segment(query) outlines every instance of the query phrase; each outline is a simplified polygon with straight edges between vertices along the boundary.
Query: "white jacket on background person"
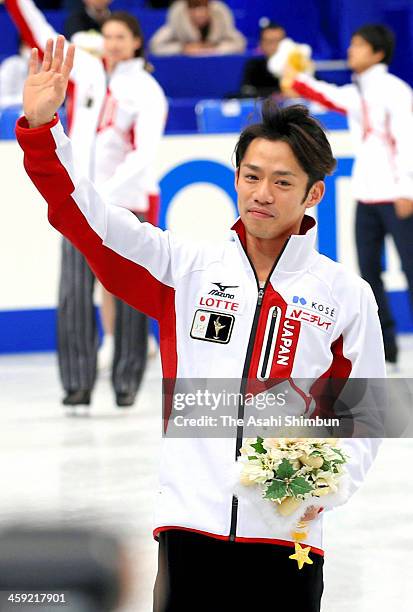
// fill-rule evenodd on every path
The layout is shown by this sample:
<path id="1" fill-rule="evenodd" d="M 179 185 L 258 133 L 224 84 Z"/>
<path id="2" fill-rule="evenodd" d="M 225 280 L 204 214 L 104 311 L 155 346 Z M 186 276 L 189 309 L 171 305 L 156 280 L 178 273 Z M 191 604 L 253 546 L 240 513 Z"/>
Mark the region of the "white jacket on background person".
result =
<path id="1" fill-rule="evenodd" d="M 10 56 L 1 62 L 0 67 L 0 108 L 16 105 L 22 105 L 22 97 L 24 82 L 27 77 L 28 69 L 29 55 L 23 52 L 22 54 Z"/>
<path id="2" fill-rule="evenodd" d="M 300 73 L 292 83 L 292 88 L 301 96 L 320 103 L 326 107 L 346 114 L 355 147 L 355 159 L 352 177 L 353 192 L 355 199 L 365 203 L 392 202 L 400 198 L 413 199 L 413 90 L 401 79 L 389 73 L 386 64 L 377 64 L 358 75 L 353 75 L 353 83 L 342 86 L 338 86 L 324 82 Z"/>
<path id="3" fill-rule="evenodd" d="M 167 114 L 167 101 L 161 88 L 154 78 L 145 70 L 143 58 L 136 58 L 121 62 L 115 68 L 111 75 L 107 75 L 103 61 L 78 48 L 68 90 L 67 108 L 69 133 L 73 142 L 74 158 L 77 171 L 95 181 L 99 192 L 106 202 L 150 215 L 149 196 L 159 194 L 159 189 L 154 173 L 154 161 L 165 125 Z M 6 5 L 8 11 L 20 30 L 21 35 L 28 45 L 43 51 L 49 38 L 55 39 L 57 34 L 31 0 L 7 0 Z"/>
<path id="4" fill-rule="evenodd" d="M 251 381 L 255 388 L 269 379 L 319 381 L 355 378 L 385 378 L 383 346 L 376 305 L 368 284 L 341 265 L 320 254 L 316 249 L 316 222 L 304 216 L 300 235 L 291 235 L 264 288 L 260 288 L 245 249 L 245 227 L 238 219 L 228 240 L 220 245 L 180 241 L 170 232 L 142 223 L 127 211 L 104 204 L 88 178 L 79 179 L 74 171 L 71 145 L 56 117 L 50 124 L 29 130 L 26 118 L 18 121 L 17 137 L 25 153 L 25 167 L 31 179 L 48 203 L 48 218 L 51 224 L 70 240 L 86 257 L 95 274 L 109 291 L 159 322 L 162 366 L 164 379 L 226 379 Z M 206 534 L 219 539 L 292 545 L 289 529 L 271 529 L 257 508 L 241 498 L 235 508 L 228 482 L 233 469 L 239 435 L 235 426 L 233 437 L 223 438 L 168 437 L 163 440 L 159 490 L 156 502 L 155 535 L 164 530 L 185 529 Z M 380 440 L 365 438 L 343 439 L 343 446 L 351 458 L 348 468 L 351 481 L 348 496 L 359 487 L 376 454 Z M 322 554 L 322 517 L 310 523 L 307 542 L 317 554 Z M 300 392 L 294 395 L 300 415 L 309 410 Z"/>

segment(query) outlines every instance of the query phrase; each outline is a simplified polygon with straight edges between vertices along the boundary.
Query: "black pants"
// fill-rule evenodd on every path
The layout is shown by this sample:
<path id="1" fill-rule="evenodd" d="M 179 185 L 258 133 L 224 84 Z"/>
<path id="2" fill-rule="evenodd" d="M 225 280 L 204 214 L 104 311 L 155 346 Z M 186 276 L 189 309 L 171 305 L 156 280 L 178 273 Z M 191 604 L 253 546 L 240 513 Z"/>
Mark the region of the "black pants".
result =
<path id="1" fill-rule="evenodd" d="M 379 308 L 378 312 L 381 325 L 386 353 L 386 357 L 393 361 L 397 353 L 395 335 L 395 324 L 384 288 L 381 276 L 382 272 L 382 254 L 385 236 L 389 234 L 393 237 L 401 262 L 402 268 L 407 280 L 410 300 L 413 313 L 413 215 L 405 219 L 397 218 L 393 203 L 375 204 L 368 204 L 358 203 L 356 215 L 356 239 L 358 258 L 361 275 L 371 286 Z"/>
<path id="2" fill-rule="evenodd" d="M 293 548 L 278 545 L 255 543 L 235 543 L 218 540 L 199 534 L 176 530 L 160 533 L 158 571 L 154 592 L 154 612 L 250 612 L 254 610 L 286 610 L 308 612 L 319 612 L 323 586 L 323 558 L 315 553 L 310 554 L 314 565 L 304 565 L 303 569 L 299 570 L 296 561 L 287 558 L 295 552 Z"/>
<path id="3" fill-rule="evenodd" d="M 67 240 L 63 238 L 58 311 L 58 359 L 60 376 L 64 389 L 68 392 L 81 390 L 92 391 L 96 377 L 98 335 L 93 296 L 95 277 L 83 255 Z M 112 383 L 116 393 L 137 393 L 146 365 L 148 330 L 148 320 L 146 316 L 119 299 L 115 299 L 115 348 L 112 372 Z"/>

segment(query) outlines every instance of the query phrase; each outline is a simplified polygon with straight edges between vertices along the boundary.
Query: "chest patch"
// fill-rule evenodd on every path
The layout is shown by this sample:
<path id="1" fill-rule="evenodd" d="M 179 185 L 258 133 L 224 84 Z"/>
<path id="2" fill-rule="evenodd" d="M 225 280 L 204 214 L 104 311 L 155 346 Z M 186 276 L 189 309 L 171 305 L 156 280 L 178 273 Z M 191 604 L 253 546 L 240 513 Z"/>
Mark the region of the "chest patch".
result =
<path id="1" fill-rule="evenodd" d="M 235 318 L 233 315 L 199 309 L 195 313 L 190 334 L 191 338 L 201 340 L 223 344 L 227 344 L 230 340 Z"/>

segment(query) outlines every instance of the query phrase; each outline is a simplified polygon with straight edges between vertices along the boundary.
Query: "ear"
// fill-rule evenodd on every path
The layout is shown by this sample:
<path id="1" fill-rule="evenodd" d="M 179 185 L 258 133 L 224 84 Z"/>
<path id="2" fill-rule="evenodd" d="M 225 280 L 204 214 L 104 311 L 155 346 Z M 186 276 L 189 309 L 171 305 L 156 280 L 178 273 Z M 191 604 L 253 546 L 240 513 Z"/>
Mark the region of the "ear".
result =
<path id="1" fill-rule="evenodd" d="M 135 43 L 134 46 L 136 51 L 140 50 L 142 46 L 142 39 L 139 37 L 135 37 L 134 39 Z"/>
<path id="2" fill-rule="evenodd" d="M 235 172 L 234 179 L 234 184 L 236 192 L 238 193 L 238 189 L 239 173 L 239 168 L 237 168 Z"/>
<path id="3" fill-rule="evenodd" d="M 314 183 L 311 187 L 304 203 L 306 208 L 311 208 L 317 205 L 322 199 L 324 195 L 325 191 L 325 183 L 321 180 Z"/>

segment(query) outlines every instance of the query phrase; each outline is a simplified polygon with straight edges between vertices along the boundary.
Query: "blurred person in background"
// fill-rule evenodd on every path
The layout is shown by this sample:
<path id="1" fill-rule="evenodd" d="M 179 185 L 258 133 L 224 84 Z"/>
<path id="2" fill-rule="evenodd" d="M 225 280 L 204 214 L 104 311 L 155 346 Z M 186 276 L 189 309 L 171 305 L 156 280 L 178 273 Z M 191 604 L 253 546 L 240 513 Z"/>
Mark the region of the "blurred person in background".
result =
<path id="1" fill-rule="evenodd" d="M 382 24 L 364 25 L 353 33 L 348 51 L 348 63 L 353 73 L 353 84 L 338 86 L 317 80 L 286 65 L 282 83 L 284 91 L 313 100 L 331 109 L 347 114 L 351 133 L 355 146 L 355 161 L 352 174 L 353 191 L 357 204 L 355 229 L 358 260 L 362 277 L 370 283 L 379 307 L 379 314 L 384 341 L 386 361 L 391 364 L 397 364 L 398 354 L 394 321 L 382 280 L 382 255 L 386 235 L 391 235 L 400 257 L 402 268 L 407 280 L 410 299 L 413 313 L 413 157 L 412 153 L 413 133 L 413 94 L 409 85 L 387 71 L 394 51 L 395 39 L 391 30 Z"/>
<path id="2" fill-rule="evenodd" d="M 242 84 L 240 89 L 242 97 L 266 97 L 274 93 L 280 93 L 280 88 L 279 79 L 269 71 L 267 66 L 268 60 L 277 50 L 281 41 L 286 37 L 286 33 L 283 27 L 275 23 L 271 22 L 261 28 L 260 35 L 260 42 L 259 46 L 260 56 L 248 60 L 245 65 Z"/>
<path id="3" fill-rule="evenodd" d="M 68 16 L 65 22 L 65 37 L 77 46 L 99 57 L 103 56 L 104 44 L 101 29 L 104 22 L 110 15 L 109 6 L 112 0 L 80 0 L 80 5 L 68 10 Z M 103 341 L 98 353 L 98 369 L 103 372 L 108 373 L 112 367 L 115 338 L 115 302 L 112 295 L 102 287 L 101 292 L 101 306 L 100 311 L 103 330 Z"/>
<path id="4" fill-rule="evenodd" d="M 31 50 L 22 42 L 19 43 L 19 53 L 8 57 L 0 64 L 0 109 L 10 106 L 15 106 L 22 105 L 22 95 L 24 82 L 27 77 L 30 54 Z"/>
<path id="5" fill-rule="evenodd" d="M 99 186 L 101 196 L 107 203 L 129 209 L 141 219 L 156 224 L 159 206 L 159 188 L 153 172 L 153 164 L 166 121 L 167 103 L 162 89 L 146 69 L 143 47 L 143 36 L 138 22 L 131 14 L 118 12 L 110 15 L 102 26 L 104 45 L 104 61 L 78 48 L 77 57 L 69 86 L 67 110 L 69 131 L 74 145 L 75 165 L 79 172 L 93 178 Z M 64 406 L 89 405 L 96 377 L 98 334 L 93 299 L 95 277 L 84 257 L 69 241 L 63 240 L 58 312 L 58 357 L 60 377 L 66 394 L 63 400 Z M 112 380 L 117 406 L 124 407 L 133 405 L 145 370 L 148 338 L 148 318 L 124 302 L 116 298 L 115 345 L 112 372 Z M 7 0 L 6 5 L 10 14 L 31 46 L 38 45 L 43 50 L 48 39 L 57 35 L 31 0 Z"/>
<path id="6" fill-rule="evenodd" d="M 235 27 L 232 13 L 225 3 L 215 0 L 176 0 L 168 11 L 166 24 L 157 31 L 150 41 L 150 52 L 156 55 L 172 55 L 181 54 L 195 56 L 218 54 L 232 54 L 245 52 L 246 42 L 244 37 Z"/>
<path id="7" fill-rule="evenodd" d="M 112 0 L 83 0 L 83 6 L 69 14 L 65 22 L 64 32 L 67 39 L 72 40 L 73 35 L 79 32 L 87 32 L 92 31 L 99 33 L 105 20 L 109 17 L 110 13 L 109 6 Z M 72 41 L 77 44 L 76 40 Z"/>

